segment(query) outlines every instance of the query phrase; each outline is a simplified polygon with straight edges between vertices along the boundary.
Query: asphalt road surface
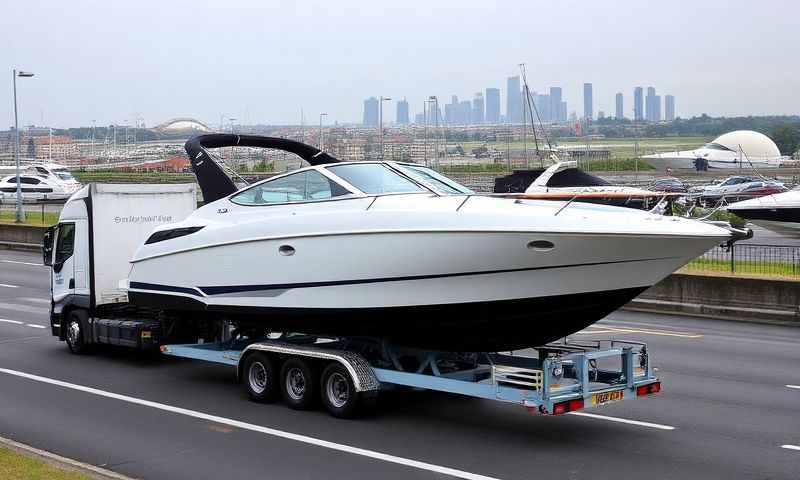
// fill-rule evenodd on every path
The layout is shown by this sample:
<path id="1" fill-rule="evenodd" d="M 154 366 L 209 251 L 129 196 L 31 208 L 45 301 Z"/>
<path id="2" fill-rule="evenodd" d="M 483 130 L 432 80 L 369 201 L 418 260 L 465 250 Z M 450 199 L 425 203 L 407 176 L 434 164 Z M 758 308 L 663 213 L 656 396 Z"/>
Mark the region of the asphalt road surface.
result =
<path id="1" fill-rule="evenodd" d="M 712 479 L 800 479 L 800 329 L 619 311 L 579 335 L 647 340 L 665 391 L 650 398 L 623 402 L 585 411 L 600 416 L 568 415 L 553 417 L 529 414 L 521 407 L 439 393 L 418 391 L 382 395 L 375 416 L 349 421 L 334 419 L 322 411 L 296 412 L 279 404 L 263 405 L 250 402 L 236 383 L 232 368 L 173 358 L 145 358 L 130 351 L 106 348 L 90 356 L 75 356 L 45 328 L 48 320 L 48 276 L 37 254 L 0 250 L 0 436 L 138 478 L 198 479 L 203 478 L 362 478 L 639 479 L 643 478 Z"/>

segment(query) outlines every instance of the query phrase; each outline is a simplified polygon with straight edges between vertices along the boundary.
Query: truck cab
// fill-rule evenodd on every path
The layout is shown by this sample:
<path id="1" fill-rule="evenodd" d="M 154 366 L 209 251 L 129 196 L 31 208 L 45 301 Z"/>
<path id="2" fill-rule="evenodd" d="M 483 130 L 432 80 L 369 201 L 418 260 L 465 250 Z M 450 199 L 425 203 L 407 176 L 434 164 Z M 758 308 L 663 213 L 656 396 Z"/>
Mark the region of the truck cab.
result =
<path id="1" fill-rule="evenodd" d="M 185 219 L 196 207 L 195 184 L 89 184 L 68 198 L 60 215 L 58 224 L 48 228 L 43 239 L 43 263 L 51 267 L 50 283 L 51 301 L 50 318 L 52 334 L 66 341 L 71 351 L 78 354 L 90 343 L 107 343 L 142 347 L 142 326 L 153 327 L 157 323 L 154 318 L 147 318 L 129 304 L 126 291 L 120 288 L 120 281 L 126 279 L 130 269 L 130 259 L 157 226 Z M 153 342 L 153 335 L 146 338 Z"/>

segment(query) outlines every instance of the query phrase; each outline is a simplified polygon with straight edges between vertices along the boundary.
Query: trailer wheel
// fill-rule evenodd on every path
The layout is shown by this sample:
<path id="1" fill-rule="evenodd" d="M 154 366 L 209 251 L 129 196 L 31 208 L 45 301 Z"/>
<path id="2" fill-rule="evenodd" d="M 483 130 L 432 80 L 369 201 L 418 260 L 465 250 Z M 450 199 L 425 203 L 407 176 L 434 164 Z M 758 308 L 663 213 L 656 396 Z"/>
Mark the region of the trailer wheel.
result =
<path id="1" fill-rule="evenodd" d="M 277 395 L 277 377 L 274 363 L 269 356 L 259 352 L 255 352 L 248 356 L 245 361 L 243 372 L 243 385 L 249 397 L 255 401 L 264 403 L 274 401 Z"/>
<path id="2" fill-rule="evenodd" d="M 353 418 L 361 414 L 368 413 L 374 409 L 378 392 L 357 392 L 350 373 L 344 366 L 337 362 L 333 362 L 328 365 L 323 372 L 321 380 L 321 395 L 323 404 L 331 415 L 338 418 Z"/>
<path id="3" fill-rule="evenodd" d="M 65 337 L 67 345 L 71 353 L 76 354 L 84 354 L 88 352 L 89 348 L 88 344 L 85 341 L 85 327 L 88 316 L 85 311 L 79 310 L 74 310 L 69 313 L 67 320 L 66 331 Z"/>
<path id="4" fill-rule="evenodd" d="M 312 408 L 316 399 L 316 385 L 317 381 L 314 370 L 311 366 L 308 361 L 302 358 L 296 357 L 287 360 L 283 365 L 281 372 L 281 391 L 284 399 L 290 408 L 298 410 L 308 410 Z"/>

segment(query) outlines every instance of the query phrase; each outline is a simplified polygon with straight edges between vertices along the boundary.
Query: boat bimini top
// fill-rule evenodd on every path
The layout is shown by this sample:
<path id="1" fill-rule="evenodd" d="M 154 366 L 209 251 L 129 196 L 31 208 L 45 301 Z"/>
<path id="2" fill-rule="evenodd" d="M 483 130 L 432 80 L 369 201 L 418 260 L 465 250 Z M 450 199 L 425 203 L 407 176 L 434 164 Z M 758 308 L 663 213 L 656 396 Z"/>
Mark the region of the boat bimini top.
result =
<path id="1" fill-rule="evenodd" d="M 245 147 L 268 148 L 280 150 L 295 154 L 313 166 L 340 162 L 336 158 L 317 148 L 300 142 L 283 138 L 249 135 L 221 134 L 208 134 L 192 137 L 186 142 L 185 147 L 202 193 L 205 202 L 209 203 L 232 194 L 238 190 L 232 179 L 225 172 L 221 166 L 212 158 L 207 149 L 211 149 L 227 147 Z"/>

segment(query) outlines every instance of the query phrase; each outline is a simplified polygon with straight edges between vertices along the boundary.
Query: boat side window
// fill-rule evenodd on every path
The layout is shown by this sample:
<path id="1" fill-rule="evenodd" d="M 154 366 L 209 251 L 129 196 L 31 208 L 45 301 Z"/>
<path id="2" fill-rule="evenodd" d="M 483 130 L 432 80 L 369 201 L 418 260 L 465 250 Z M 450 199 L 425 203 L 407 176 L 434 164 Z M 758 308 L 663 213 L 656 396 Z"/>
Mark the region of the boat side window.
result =
<path id="1" fill-rule="evenodd" d="M 334 182 L 315 170 L 307 170 L 264 182 L 256 185 L 232 197 L 230 201 L 242 205 L 262 205 L 295 202 L 323 200 L 350 194 L 350 192 L 340 185 Z"/>
<path id="2" fill-rule="evenodd" d="M 54 264 L 58 265 L 62 264 L 73 255 L 74 251 L 75 225 L 72 223 L 59 224 Z"/>
<path id="3" fill-rule="evenodd" d="M 402 193 L 408 193 L 427 192 L 422 187 L 384 165 L 376 163 L 363 163 L 361 164 L 353 164 L 339 165 L 327 167 L 330 171 L 350 184 L 367 194 Z"/>
<path id="4" fill-rule="evenodd" d="M 20 177 L 20 183 L 25 184 L 38 184 L 42 182 L 38 179 L 34 177 Z"/>

